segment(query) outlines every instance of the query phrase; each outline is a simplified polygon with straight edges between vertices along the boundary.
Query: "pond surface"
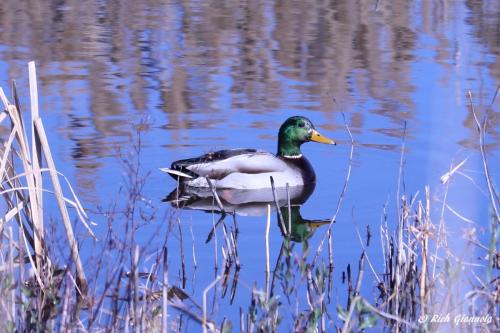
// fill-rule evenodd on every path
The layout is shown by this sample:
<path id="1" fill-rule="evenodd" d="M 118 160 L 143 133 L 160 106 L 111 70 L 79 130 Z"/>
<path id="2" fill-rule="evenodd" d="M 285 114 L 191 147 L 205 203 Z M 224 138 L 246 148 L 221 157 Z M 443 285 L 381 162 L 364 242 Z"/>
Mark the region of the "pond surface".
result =
<path id="1" fill-rule="evenodd" d="M 219 215 L 194 209 L 181 210 L 161 201 L 176 187 L 175 181 L 158 169 L 170 166 L 172 161 L 197 156 L 213 150 L 235 148 L 255 148 L 276 152 L 278 126 L 291 115 L 306 115 L 323 134 L 338 141 L 337 147 L 308 142 L 301 149 L 316 170 L 317 186 L 300 208 L 300 218 L 311 220 L 332 219 L 348 173 L 350 177 L 332 232 L 334 269 L 332 273 L 332 299 L 328 309 L 333 315 L 337 304 L 345 305 L 347 285 L 341 279 L 348 263 L 355 268 L 362 250 L 355 226 L 364 238 L 368 225 L 374 238 L 368 252 L 376 273 L 384 270 L 378 233 L 386 206 L 389 229 L 394 230 L 397 219 L 398 195 L 418 195 L 416 200 L 425 200 L 424 185 L 430 185 L 433 213 L 438 221 L 445 201 L 451 209 L 443 209 L 455 247 L 466 246 L 461 234 L 466 226 L 457 214 L 478 225 L 478 231 L 488 227 L 490 214 L 475 122 L 469 107 L 468 90 L 479 115 L 488 117 L 486 144 L 494 180 L 499 184 L 499 98 L 493 99 L 500 82 L 499 1 L 424 1 L 410 4 L 405 1 L 190 1 L 63 1 L 34 3 L 5 0 L 0 5 L 0 85 L 6 89 L 15 78 L 26 117 L 30 117 L 27 61 L 36 60 L 41 112 L 58 169 L 67 176 L 97 225 L 94 229 L 97 237 L 104 240 L 110 224 L 118 234 L 128 219 L 121 215 L 132 190 L 140 190 L 141 213 L 132 218 L 138 230 L 133 241 L 148 248 L 143 254 L 146 259 L 161 251 L 167 238 L 171 284 L 182 285 L 180 244 L 186 261 L 186 292 L 201 303 L 202 291 L 220 274 L 222 231 L 218 229 L 218 239 L 204 243 Z M 263 215 L 246 213 L 237 216 L 239 257 L 241 268 L 233 305 L 225 296 L 210 314 L 219 321 L 225 316 L 238 323 L 240 307 L 247 310 L 252 286 L 264 291 L 266 209 L 264 205 Z M 271 213 L 270 264 L 276 263 L 283 239 L 275 212 Z M 89 264 L 98 252 L 80 225 L 81 245 Z M 323 225 L 307 235 L 310 252 L 314 253 L 328 227 Z M 376 281 L 372 271 L 365 272 L 364 295 L 376 301 Z M 447 185 L 440 184 L 440 177 L 467 157 L 466 163 Z M 355 143 L 350 164 L 351 140 L 345 124 L 349 126 Z M 298 242 L 293 250 L 300 254 L 305 250 Z M 283 332 L 292 328 L 289 321 L 282 326 Z M 231 216 L 225 220 L 229 229 L 233 227 Z M 142 268 L 147 271 L 151 262 L 145 261 Z M 213 273 L 216 260 L 220 272 Z M 308 306 L 301 301 L 299 311 Z M 289 312 L 296 311 L 292 301 Z M 197 256 L 195 269 L 192 252 Z"/>

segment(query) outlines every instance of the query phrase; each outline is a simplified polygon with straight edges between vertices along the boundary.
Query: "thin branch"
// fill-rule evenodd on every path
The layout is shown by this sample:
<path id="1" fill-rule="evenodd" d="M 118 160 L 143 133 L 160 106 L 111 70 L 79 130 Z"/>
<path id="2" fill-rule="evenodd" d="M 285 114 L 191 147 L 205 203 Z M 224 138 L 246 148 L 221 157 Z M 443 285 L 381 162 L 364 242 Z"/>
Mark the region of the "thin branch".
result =
<path id="1" fill-rule="evenodd" d="M 351 147 L 350 151 L 348 168 L 344 184 L 339 198 L 337 204 L 336 210 L 325 232 L 317 249 L 314 257 L 312 261 L 313 266 L 314 266 L 319 255 L 322 251 L 325 242 L 328 237 L 328 230 L 330 230 L 333 224 L 336 220 L 338 214 L 340 210 L 343 199 L 347 189 L 350 178 L 352 166 L 354 149 L 354 142 L 352 134 L 346 120 L 344 113 L 341 113 L 345 126 L 350 138 L 351 143 Z"/>

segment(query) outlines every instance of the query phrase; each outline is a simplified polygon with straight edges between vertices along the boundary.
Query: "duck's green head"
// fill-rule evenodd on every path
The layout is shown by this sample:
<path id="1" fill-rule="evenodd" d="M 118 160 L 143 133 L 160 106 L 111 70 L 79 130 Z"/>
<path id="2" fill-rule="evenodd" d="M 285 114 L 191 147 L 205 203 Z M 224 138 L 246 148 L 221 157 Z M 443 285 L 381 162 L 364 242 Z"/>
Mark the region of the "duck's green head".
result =
<path id="1" fill-rule="evenodd" d="M 291 158 L 301 156 L 300 146 L 305 142 L 311 141 L 335 145 L 336 143 L 332 140 L 320 134 L 315 128 L 311 121 L 305 117 L 299 116 L 294 116 L 289 118 L 281 125 L 278 136 L 278 156 L 289 157 Z"/>

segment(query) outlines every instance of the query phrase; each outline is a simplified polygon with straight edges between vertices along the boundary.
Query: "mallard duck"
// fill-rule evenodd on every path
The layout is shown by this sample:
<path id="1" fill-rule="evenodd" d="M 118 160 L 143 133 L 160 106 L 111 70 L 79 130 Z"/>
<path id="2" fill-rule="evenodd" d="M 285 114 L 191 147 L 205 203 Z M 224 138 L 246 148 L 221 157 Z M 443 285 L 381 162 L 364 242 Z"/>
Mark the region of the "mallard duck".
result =
<path id="1" fill-rule="evenodd" d="M 194 158 L 186 159 L 173 162 L 170 168 L 161 169 L 179 181 L 183 187 L 206 188 L 213 186 L 218 189 L 262 189 L 271 187 L 270 177 L 272 176 L 276 187 L 286 187 L 287 182 L 290 187 L 303 185 L 315 182 L 316 178 L 314 170 L 309 162 L 300 150 L 301 144 L 311 141 L 335 145 L 334 141 L 320 134 L 308 118 L 300 116 L 289 117 L 281 126 L 278 135 L 278 147 L 276 155 L 265 151 L 254 149 L 236 149 L 216 151 Z"/>

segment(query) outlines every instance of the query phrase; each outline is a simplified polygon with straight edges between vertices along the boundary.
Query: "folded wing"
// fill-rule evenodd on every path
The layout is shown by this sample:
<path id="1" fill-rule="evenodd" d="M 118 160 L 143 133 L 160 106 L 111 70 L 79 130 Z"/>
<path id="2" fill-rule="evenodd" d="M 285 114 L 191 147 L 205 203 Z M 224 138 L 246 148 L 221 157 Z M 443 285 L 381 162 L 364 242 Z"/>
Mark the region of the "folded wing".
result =
<path id="1" fill-rule="evenodd" d="M 284 171 L 288 167 L 283 161 L 274 155 L 268 152 L 252 149 L 234 149 L 232 150 L 224 150 L 210 153 L 194 158 L 173 162 L 171 169 L 176 172 L 170 172 L 165 169 L 164 171 L 168 172 L 175 178 L 179 176 L 188 177 L 204 177 L 215 180 L 220 180 L 232 173 L 255 174 Z"/>

